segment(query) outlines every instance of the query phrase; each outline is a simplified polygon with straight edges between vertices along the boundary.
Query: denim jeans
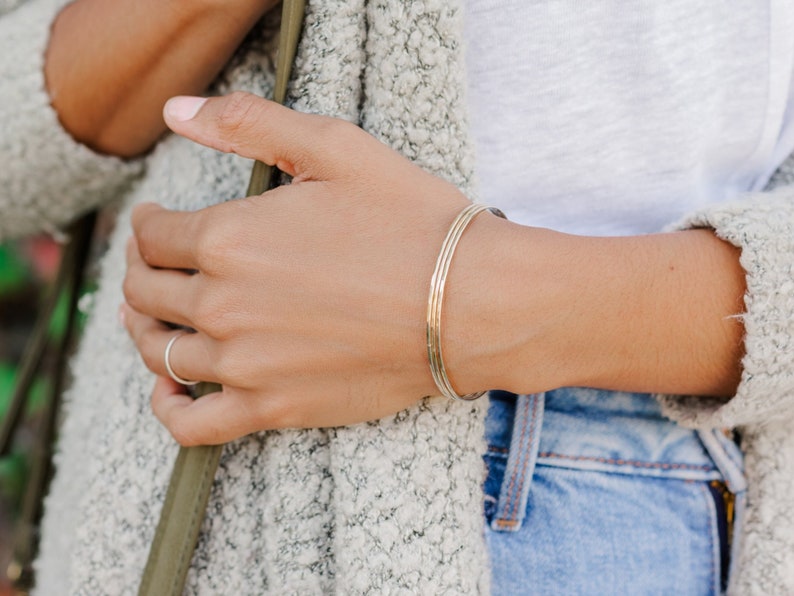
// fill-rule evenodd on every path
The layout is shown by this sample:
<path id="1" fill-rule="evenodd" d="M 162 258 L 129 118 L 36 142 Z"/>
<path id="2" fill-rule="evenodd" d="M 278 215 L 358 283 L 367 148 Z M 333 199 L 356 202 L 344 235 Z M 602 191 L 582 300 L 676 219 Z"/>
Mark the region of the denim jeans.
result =
<path id="1" fill-rule="evenodd" d="M 575 388 L 522 396 L 493 391 L 486 426 L 488 475 L 485 485 L 486 538 L 491 560 L 493 594 L 581 595 L 720 595 L 728 578 L 731 540 L 735 550 L 741 534 L 741 516 L 746 486 L 741 451 L 721 430 L 697 431 L 686 429 L 664 418 L 653 396 Z M 733 524 L 727 519 L 733 508 Z"/>

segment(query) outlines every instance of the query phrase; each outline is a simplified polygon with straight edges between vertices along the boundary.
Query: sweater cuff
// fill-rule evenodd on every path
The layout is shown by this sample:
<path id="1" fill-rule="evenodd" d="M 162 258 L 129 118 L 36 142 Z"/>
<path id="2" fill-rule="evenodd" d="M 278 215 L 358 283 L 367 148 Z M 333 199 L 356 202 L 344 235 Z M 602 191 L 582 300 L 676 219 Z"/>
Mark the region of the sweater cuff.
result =
<path id="1" fill-rule="evenodd" d="M 665 414 L 685 425 L 697 427 L 732 427 L 770 420 L 794 412 L 794 186 L 786 186 L 771 192 L 750 194 L 740 201 L 713 206 L 694 214 L 675 225 L 673 229 L 710 228 L 722 239 L 741 249 L 740 263 L 746 272 L 745 312 L 742 317 L 745 329 L 745 355 L 742 361 L 743 371 L 736 395 L 729 400 L 690 396 L 659 396 Z"/>
<path id="2" fill-rule="evenodd" d="M 67 3 L 63 0 L 32 0 L 0 17 L 0 105 L 0 157 L 2 164 L 0 172 L 0 240 L 40 231 L 52 231 L 119 193 L 142 168 L 142 160 L 124 161 L 114 157 L 100 155 L 75 141 L 60 125 L 45 87 L 44 72 L 44 58 L 49 39 L 51 25 L 62 6 Z"/>

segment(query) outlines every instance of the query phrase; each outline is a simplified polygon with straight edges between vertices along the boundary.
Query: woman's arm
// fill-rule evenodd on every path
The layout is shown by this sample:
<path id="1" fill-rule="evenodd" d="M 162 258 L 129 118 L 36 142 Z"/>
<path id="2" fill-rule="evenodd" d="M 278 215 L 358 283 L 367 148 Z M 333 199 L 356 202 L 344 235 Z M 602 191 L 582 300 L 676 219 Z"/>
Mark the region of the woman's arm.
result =
<path id="1" fill-rule="evenodd" d="M 46 78 L 53 104 L 64 127 L 79 141 L 100 152 L 125 157 L 137 156 L 150 148 L 166 127 L 162 119 L 162 105 L 172 95 L 202 92 L 221 69 L 246 34 L 261 15 L 275 4 L 277 0 L 168 0 L 164 1 L 144 0 L 122 4 L 111 0 L 78 0 L 65 7 L 55 20 L 46 59 Z"/>
<path id="2" fill-rule="evenodd" d="M 179 376 L 223 383 L 223 393 L 192 402 L 170 379 L 160 379 L 153 398 L 154 411 L 183 443 L 219 442 L 263 428 L 348 424 L 389 415 L 436 391 L 427 365 L 424 326 L 429 280 L 447 227 L 468 201 L 455 187 L 419 169 L 359 129 L 337 120 L 300 114 L 242 93 L 223 98 L 172 101 L 167 107 L 169 125 L 180 134 L 206 145 L 262 160 L 296 176 L 292 184 L 258 197 L 226 203 L 193 213 L 169 212 L 153 205 L 138 208 L 133 216 L 136 240 L 128 250 L 125 320 L 149 368 L 165 376 L 163 353 L 174 332 L 157 320 L 191 326 L 199 332 L 180 339 L 171 353 L 171 364 Z M 447 287 L 443 323 L 445 359 L 455 388 L 462 394 L 492 387 L 530 393 L 573 384 L 642 391 L 730 395 L 738 382 L 741 352 L 744 275 L 737 250 L 706 230 L 627 238 L 583 238 L 518 225 L 482 214 L 465 233 L 454 259 Z"/>
<path id="3" fill-rule="evenodd" d="M 85 146 L 110 154 L 127 157 L 144 152 L 164 129 L 160 110 L 167 97 L 175 93 L 203 89 L 259 15 L 271 5 L 273 0 L 152 2 L 145 0 L 125 4 L 100 0 L 78 0 L 63 8 L 67 0 L 25 0 L 16 8 L 0 16 L 0 206 L 0 240 L 64 226 L 76 216 L 123 192 L 126 185 L 141 171 L 142 163 L 98 154 Z"/>
<path id="4" fill-rule="evenodd" d="M 130 180 L 140 172 L 142 164 L 136 161 L 127 162 L 111 157 L 98 155 L 77 142 L 63 130 L 51 105 L 44 81 L 44 57 L 53 21 L 66 0 L 29 0 L 0 17 L 0 167 L 0 240 L 43 231 L 51 231 L 66 224 L 78 215 L 121 193 Z"/>

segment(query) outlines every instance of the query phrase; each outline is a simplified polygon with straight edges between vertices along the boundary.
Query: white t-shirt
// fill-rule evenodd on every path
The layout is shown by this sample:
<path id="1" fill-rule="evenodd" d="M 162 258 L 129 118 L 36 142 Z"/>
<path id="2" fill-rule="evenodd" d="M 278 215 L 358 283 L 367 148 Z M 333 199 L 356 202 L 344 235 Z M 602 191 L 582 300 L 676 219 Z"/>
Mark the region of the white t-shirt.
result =
<path id="1" fill-rule="evenodd" d="M 789 0 L 673 0 L 605 1 L 557 0 L 467 0 L 466 29 L 471 127 L 477 153 L 477 170 L 483 202 L 501 207 L 513 221 L 580 234 L 619 235 L 657 231 L 696 207 L 727 200 L 743 192 L 762 188 L 775 168 L 794 148 L 794 104 L 791 91 L 794 66 L 794 3 Z"/>

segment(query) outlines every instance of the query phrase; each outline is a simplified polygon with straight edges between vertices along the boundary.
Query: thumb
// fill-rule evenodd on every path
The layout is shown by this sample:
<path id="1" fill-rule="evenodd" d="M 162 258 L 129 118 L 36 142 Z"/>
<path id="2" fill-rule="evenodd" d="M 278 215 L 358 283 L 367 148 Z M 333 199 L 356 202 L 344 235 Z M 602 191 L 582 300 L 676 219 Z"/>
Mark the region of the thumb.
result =
<path id="1" fill-rule="evenodd" d="M 166 123 L 174 132 L 203 145 L 225 152 L 260 161 L 277 167 L 288 174 L 306 179 L 327 179 L 344 172 L 343 156 L 348 152 L 344 149 L 359 135 L 367 136 L 354 125 L 338 119 L 301 113 L 248 93 L 236 92 L 226 96 L 206 98 L 183 96 L 174 97 L 165 104 L 163 115 Z"/>

